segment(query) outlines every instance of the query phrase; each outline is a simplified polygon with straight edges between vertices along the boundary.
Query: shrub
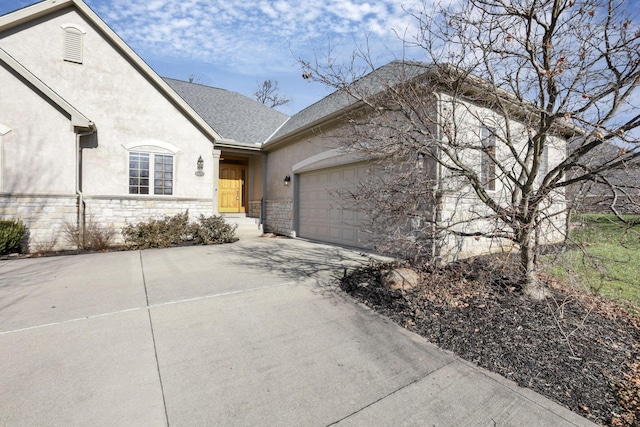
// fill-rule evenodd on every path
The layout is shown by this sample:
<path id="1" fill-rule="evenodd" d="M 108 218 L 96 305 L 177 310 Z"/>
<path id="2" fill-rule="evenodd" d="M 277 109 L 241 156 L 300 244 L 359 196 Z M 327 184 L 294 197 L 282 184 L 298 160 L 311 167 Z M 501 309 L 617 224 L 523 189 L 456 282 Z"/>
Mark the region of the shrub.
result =
<path id="1" fill-rule="evenodd" d="M 22 221 L 18 220 L 0 220 L 0 253 L 2 255 L 14 252 L 18 253 L 22 252 L 22 243 L 26 236 L 27 238 L 28 229 Z"/>
<path id="2" fill-rule="evenodd" d="M 112 226 L 104 228 L 92 222 L 87 223 L 89 224 L 85 224 L 85 249 L 98 250 L 105 250 L 111 246 L 115 232 Z"/>
<path id="3" fill-rule="evenodd" d="M 93 219 L 93 217 L 89 217 L 85 222 L 84 227 L 84 232 L 80 231 L 78 224 L 66 222 L 63 226 L 64 235 L 67 242 L 75 246 L 80 250 L 104 250 L 110 247 L 115 233 L 114 229 L 110 226 L 105 228 L 98 225 Z"/>
<path id="4" fill-rule="evenodd" d="M 130 247 L 141 249 L 156 248 L 163 248 L 180 245 L 193 240 L 195 231 L 193 225 L 189 224 L 188 217 L 188 210 L 184 213 L 178 214 L 172 217 L 167 216 L 163 219 L 153 219 L 133 225 L 128 225 L 122 229 L 122 234 L 126 245 Z"/>
<path id="5" fill-rule="evenodd" d="M 225 223 L 222 217 L 218 216 L 205 217 L 201 215 L 198 223 L 189 223 L 188 211 L 171 217 L 167 216 L 163 219 L 153 219 L 133 225 L 128 225 L 121 230 L 126 245 L 132 248 L 142 249 L 155 248 L 163 248 L 188 244 L 214 244 L 229 243 L 235 241 L 235 227 Z"/>
<path id="6" fill-rule="evenodd" d="M 208 244 L 215 244 L 230 243 L 236 241 L 235 232 L 237 225 L 233 225 L 227 224 L 221 216 L 216 216 L 206 217 L 202 214 L 199 219 L 199 223 L 197 228 L 195 237 L 198 243 L 207 245 Z"/>
<path id="7" fill-rule="evenodd" d="M 48 254 L 53 253 L 56 246 L 58 242 L 58 238 L 56 234 L 50 238 L 43 240 L 41 239 L 34 243 L 33 247 L 36 253 L 41 254 Z"/>

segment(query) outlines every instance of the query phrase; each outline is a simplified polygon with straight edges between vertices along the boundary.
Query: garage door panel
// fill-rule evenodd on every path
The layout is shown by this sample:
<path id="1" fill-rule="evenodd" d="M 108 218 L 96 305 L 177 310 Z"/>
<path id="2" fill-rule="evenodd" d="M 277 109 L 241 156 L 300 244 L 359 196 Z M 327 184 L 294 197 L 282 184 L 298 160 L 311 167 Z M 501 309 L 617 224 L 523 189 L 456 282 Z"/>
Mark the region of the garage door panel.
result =
<path id="1" fill-rule="evenodd" d="M 328 238 L 329 236 L 329 228 L 325 226 L 317 226 L 316 228 L 316 232 L 318 236 L 324 238 Z"/>
<path id="2" fill-rule="evenodd" d="M 342 221 L 343 219 L 342 211 L 338 209 L 331 209 L 329 212 L 329 219 L 333 221 Z"/>
<path id="3" fill-rule="evenodd" d="M 342 232 L 341 228 L 337 228 L 333 227 L 331 228 L 329 228 L 329 237 L 332 239 L 341 239 L 342 237 Z"/>
<path id="4" fill-rule="evenodd" d="M 364 216 L 351 209 L 344 202 L 353 189 L 357 188 L 358 181 L 366 177 L 370 169 L 364 164 L 354 164 L 340 167 L 301 174 L 299 178 L 299 191 L 298 220 L 299 236 L 307 238 L 352 246 L 365 247 L 367 243 L 366 235 L 359 231 Z"/>
<path id="5" fill-rule="evenodd" d="M 345 168 L 343 172 L 343 180 L 347 181 L 352 184 L 353 184 L 357 177 L 357 168 L 353 167 L 349 167 L 351 168 Z"/>
<path id="6" fill-rule="evenodd" d="M 346 229 L 344 230 L 343 231 L 343 236 L 342 234 L 343 239 L 347 241 L 356 242 L 356 236 L 357 234 L 355 230 L 352 230 Z"/>
<path id="7" fill-rule="evenodd" d="M 349 221 L 353 224 L 358 223 L 356 213 L 353 211 L 348 210 L 344 210 L 343 212 L 342 210 L 342 219 L 345 221 Z"/>

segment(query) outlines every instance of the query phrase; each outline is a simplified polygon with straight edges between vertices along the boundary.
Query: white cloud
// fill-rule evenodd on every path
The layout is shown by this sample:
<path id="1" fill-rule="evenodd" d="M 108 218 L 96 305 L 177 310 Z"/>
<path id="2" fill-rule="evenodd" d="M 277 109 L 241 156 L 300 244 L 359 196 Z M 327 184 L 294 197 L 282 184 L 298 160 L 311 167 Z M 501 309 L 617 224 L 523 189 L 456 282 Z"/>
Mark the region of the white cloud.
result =
<path id="1" fill-rule="evenodd" d="M 281 68 L 285 63 L 289 68 L 293 62 L 292 51 L 299 55 L 310 55 L 314 49 L 321 50 L 330 42 L 336 44 L 344 41 L 363 40 L 366 33 L 375 38 L 376 46 L 396 42 L 392 30 L 404 31 L 410 20 L 396 0 L 375 1 L 355 0 L 263 0 L 259 1 L 229 0 L 222 2 L 215 0 L 149 0 L 142 2 L 132 2 L 128 0 L 86 0 L 124 40 L 145 57 L 151 55 L 157 58 L 193 60 L 224 66 L 242 73 L 249 69 L 263 68 L 268 75 L 268 70 Z"/>

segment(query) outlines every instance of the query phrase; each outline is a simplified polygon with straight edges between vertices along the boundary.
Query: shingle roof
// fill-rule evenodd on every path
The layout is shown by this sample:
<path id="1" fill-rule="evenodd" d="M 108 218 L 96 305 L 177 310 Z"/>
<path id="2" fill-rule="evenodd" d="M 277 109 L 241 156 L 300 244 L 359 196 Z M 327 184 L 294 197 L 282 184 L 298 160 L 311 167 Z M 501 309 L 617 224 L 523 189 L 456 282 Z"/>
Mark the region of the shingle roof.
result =
<path id="1" fill-rule="evenodd" d="M 354 83 L 354 93 L 364 97 L 382 92 L 389 86 L 406 81 L 428 72 L 431 66 L 425 63 L 401 61 L 393 61 L 366 75 Z M 290 118 L 268 141 L 273 141 L 304 127 L 320 121 L 357 103 L 358 99 L 342 90 L 338 90 L 301 111 Z"/>
<path id="2" fill-rule="evenodd" d="M 264 105 L 239 93 L 203 85 L 165 78 L 166 83 L 186 101 L 222 138 L 232 140 L 242 145 L 261 145 L 290 117 L 285 114 Z"/>
<path id="3" fill-rule="evenodd" d="M 278 139 L 314 123 L 318 123 L 332 115 L 338 113 L 356 103 L 358 99 L 341 90 L 336 91 L 291 117 L 236 92 L 172 79 L 164 79 L 222 138 L 234 140 L 240 145 L 261 145 Z M 354 83 L 356 92 L 362 96 L 369 96 L 383 91 L 391 85 L 412 79 L 429 71 L 430 66 L 424 63 L 400 61 L 393 61 L 366 75 Z"/>

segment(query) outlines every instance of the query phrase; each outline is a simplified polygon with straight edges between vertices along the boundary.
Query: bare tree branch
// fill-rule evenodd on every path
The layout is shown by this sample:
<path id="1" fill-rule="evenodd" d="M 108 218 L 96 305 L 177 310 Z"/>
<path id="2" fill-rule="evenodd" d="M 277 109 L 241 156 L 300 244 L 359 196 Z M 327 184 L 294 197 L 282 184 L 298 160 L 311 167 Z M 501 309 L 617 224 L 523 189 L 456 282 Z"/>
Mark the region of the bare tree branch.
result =
<path id="1" fill-rule="evenodd" d="M 261 85 L 260 83 L 257 90 L 254 93 L 255 99 L 259 102 L 273 108 L 284 105 L 290 102 L 288 98 L 279 94 L 279 89 L 277 81 L 268 80 L 264 80 Z"/>
<path id="2" fill-rule="evenodd" d="M 619 173 L 638 170 L 640 157 L 640 27 L 636 17 L 628 16 L 623 0 L 468 0 L 461 5 L 434 7 L 426 2 L 421 10 L 409 12 L 419 32 L 403 43 L 413 51 L 420 48 L 420 61 L 404 59 L 377 69 L 367 49 L 356 49 L 349 59 L 341 63 L 329 52 L 326 56 L 300 61 L 306 78 L 335 88 L 351 109 L 343 128 L 332 136 L 345 151 L 361 153 L 375 164 L 377 173 L 351 193 L 350 208 L 368 214 L 368 229 L 379 248 L 390 250 L 400 240 L 404 246 L 401 251 L 417 258 L 447 259 L 468 253 L 474 245 L 514 242 L 520 253 L 524 284 L 530 296 L 543 296 L 542 285 L 535 272 L 541 241 L 562 241 L 568 210 L 577 203 L 567 203 L 565 188 L 592 182 L 591 190 L 606 188 L 613 194 L 611 208 L 622 219 L 626 218 L 616 208 L 623 199 L 628 210 L 638 208 L 640 180 L 621 182 Z M 484 139 L 488 131 L 494 140 L 488 145 Z M 429 165 L 423 169 L 416 167 L 418 160 Z"/>

